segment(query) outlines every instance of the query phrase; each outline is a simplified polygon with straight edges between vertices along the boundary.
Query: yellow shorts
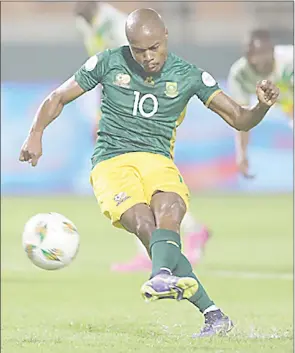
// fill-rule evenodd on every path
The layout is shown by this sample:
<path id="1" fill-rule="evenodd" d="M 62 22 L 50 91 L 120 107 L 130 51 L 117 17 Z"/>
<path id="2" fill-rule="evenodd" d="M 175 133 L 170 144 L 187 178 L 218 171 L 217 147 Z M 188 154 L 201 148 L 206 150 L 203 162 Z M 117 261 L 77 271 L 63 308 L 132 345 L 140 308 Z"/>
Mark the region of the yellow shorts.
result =
<path id="1" fill-rule="evenodd" d="M 140 203 L 150 204 L 153 194 L 158 191 L 169 192 L 175 192 L 183 199 L 188 209 L 189 199 L 189 191 L 179 171 L 172 160 L 164 156 L 156 154 L 143 152 L 137 152 L 133 153 L 127 153 L 101 162 L 97 164 L 91 173 L 90 180 L 93 187 L 94 193 L 104 215 L 111 219 L 114 226 L 121 228 L 120 221 L 122 215 L 133 206 Z"/>

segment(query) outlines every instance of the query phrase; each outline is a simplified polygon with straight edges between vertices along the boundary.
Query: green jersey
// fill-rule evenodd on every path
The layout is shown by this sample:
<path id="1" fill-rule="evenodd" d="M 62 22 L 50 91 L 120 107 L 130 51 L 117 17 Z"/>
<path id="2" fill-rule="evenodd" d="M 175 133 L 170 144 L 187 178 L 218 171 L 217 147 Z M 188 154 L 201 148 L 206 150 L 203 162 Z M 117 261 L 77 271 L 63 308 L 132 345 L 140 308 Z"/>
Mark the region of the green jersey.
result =
<path id="1" fill-rule="evenodd" d="M 166 61 L 161 71 L 153 75 L 146 73 L 143 69 L 133 58 L 128 45 L 112 50 L 107 50 L 92 57 L 75 73 L 75 79 L 81 88 L 86 91 L 91 90 L 99 83 L 103 86 L 101 109 L 102 115 L 99 125 L 98 137 L 92 158 L 93 166 L 102 161 L 128 152 L 148 152 L 163 155 L 172 159 L 176 134 L 176 129 L 184 119 L 186 107 L 191 97 L 196 95 L 207 107 L 215 94 L 220 90 L 216 82 L 211 75 L 171 53 L 169 53 Z"/>

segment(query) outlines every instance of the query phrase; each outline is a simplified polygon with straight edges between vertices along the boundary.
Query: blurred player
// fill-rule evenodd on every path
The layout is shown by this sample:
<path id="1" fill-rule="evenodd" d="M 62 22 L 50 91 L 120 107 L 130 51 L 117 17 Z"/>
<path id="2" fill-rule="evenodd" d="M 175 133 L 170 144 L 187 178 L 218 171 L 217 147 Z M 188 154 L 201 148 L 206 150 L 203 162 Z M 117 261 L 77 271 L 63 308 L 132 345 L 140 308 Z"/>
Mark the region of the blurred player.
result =
<path id="1" fill-rule="evenodd" d="M 251 98 L 255 93 L 256 88 L 256 84 L 259 80 L 268 79 L 275 83 L 280 89 L 280 95 L 278 104 L 282 110 L 290 120 L 290 125 L 292 128 L 294 119 L 293 110 L 294 103 L 293 98 L 294 71 L 293 66 L 293 46 L 273 46 L 269 32 L 265 30 L 256 30 L 251 33 L 247 46 L 245 56 L 236 61 L 231 67 L 228 79 L 229 90 L 231 97 L 244 106 L 249 106 Z M 253 176 L 249 174 L 249 165 L 247 153 L 247 149 L 249 141 L 249 132 L 237 132 L 236 145 L 237 162 L 239 170 L 246 178 L 252 178 Z"/>
<path id="2" fill-rule="evenodd" d="M 161 299 L 188 300 L 204 314 L 205 324 L 196 337 L 205 337 L 228 333 L 233 326 L 231 320 L 215 305 L 194 273 L 190 263 L 181 251 L 180 225 L 189 205 L 189 191 L 173 161 L 176 129 L 183 120 L 188 102 L 195 94 L 208 107 L 235 129 L 247 131 L 258 124 L 278 98 L 279 90 L 269 81 L 263 81 L 257 84 L 256 90 L 258 101 L 253 108 L 243 108 L 221 91 L 215 79 L 208 73 L 178 57 L 168 51 L 168 32 L 161 17 L 153 9 L 142 9 L 132 12 L 128 17 L 126 23 L 126 34 L 130 45 L 111 50 L 107 50 L 90 58 L 74 75 L 49 95 L 39 107 L 28 136 L 21 149 L 19 161 L 26 161 L 36 166 L 42 153 L 42 138 L 45 128 L 60 115 L 65 105 L 81 96 L 101 83 L 103 87 L 102 112 L 97 140 L 92 158 L 91 184 L 103 214 L 110 219 L 113 225 L 137 236 L 143 243 L 152 259 L 152 272 L 149 280 L 142 285 L 141 293 L 145 300 L 151 301 Z M 117 286 L 118 294 L 125 290 L 121 284 Z"/>
<path id="3" fill-rule="evenodd" d="M 104 50 L 122 46 L 127 44 L 125 32 L 125 24 L 127 17 L 126 13 L 121 12 L 111 5 L 101 2 L 77 2 L 75 7 L 76 23 L 77 27 L 80 31 L 83 37 L 85 46 L 89 56 L 93 55 Z M 186 255 L 191 263 L 195 265 L 200 261 L 204 248 L 209 238 L 209 232 L 207 227 L 197 222 L 192 214 L 188 211 L 183 220 L 182 225 L 185 237 L 184 242 L 184 247 Z M 122 272 L 130 272 L 144 270 L 150 270 L 151 266 L 151 262 L 146 253 L 145 249 L 140 241 L 137 241 L 138 245 L 137 247 L 138 251 L 137 255 L 130 262 L 114 264 L 112 266 L 112 270 Z M 95 141 L 97 137 L 97 125 L 95 125 L 94 137 Z M 97 124 L 100 118 L 100 111 L 98 108 L 97 118 Z M 100 97 L 101 91 L 99 88 L 98 96 Z M 100 106 L 100 99 L 98 99 L 98 107 Z"/>

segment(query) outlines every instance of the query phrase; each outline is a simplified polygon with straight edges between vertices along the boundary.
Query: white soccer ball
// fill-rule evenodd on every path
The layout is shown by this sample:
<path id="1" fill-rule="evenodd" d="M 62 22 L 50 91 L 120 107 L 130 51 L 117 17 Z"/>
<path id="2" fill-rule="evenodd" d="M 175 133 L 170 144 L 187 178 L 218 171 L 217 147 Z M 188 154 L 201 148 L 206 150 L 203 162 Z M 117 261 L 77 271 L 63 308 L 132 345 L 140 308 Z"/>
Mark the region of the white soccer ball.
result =
<path id="1" fill-rule="evenodd" d="M 38 214 L 29 219 L 25 226 L 22 237 L 23 247 L 30 260 L 37 266 L 46 270 L 55 270 L 60 269 L 70 264 L 77 254 L 79 247 L 79 234 L 74 224 L 68 219 L 62 215 L 57 213 L 44 213 L 42 214 Z"/>

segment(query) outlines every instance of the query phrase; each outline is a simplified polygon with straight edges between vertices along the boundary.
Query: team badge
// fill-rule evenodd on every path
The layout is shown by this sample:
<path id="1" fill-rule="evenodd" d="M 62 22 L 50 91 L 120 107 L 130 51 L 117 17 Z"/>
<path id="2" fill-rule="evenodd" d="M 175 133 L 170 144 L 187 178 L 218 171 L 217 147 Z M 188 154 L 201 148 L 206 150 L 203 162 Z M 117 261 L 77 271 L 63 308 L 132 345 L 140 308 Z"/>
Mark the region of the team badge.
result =
<path id="1" fill-rule="evenodd" d="M 120 192 L 120 193 L 115 195 L 114 198 L 115 203 L 116 201 L 116 206 L 118 206 L 125 201 L 130 198 L 130 196 L 126 196 L 128 195 L 124 192 Z"/>
<path id="2" fill-rule="evenodd" d="M 166 88 L 165 92 L 166 96 L 170 97 L 171 98 L 176 98 L 174 97 L 178 96 L 178 87 L 176 82 L 166 82 Z"/>
<path id="3" fill-rule="evenodd" d="M 116 75 L 114 83 L 115 85 L 126 88 L 130 88 L 130 85 L 131 77 L 127 74 L 120 73 Z"/>

